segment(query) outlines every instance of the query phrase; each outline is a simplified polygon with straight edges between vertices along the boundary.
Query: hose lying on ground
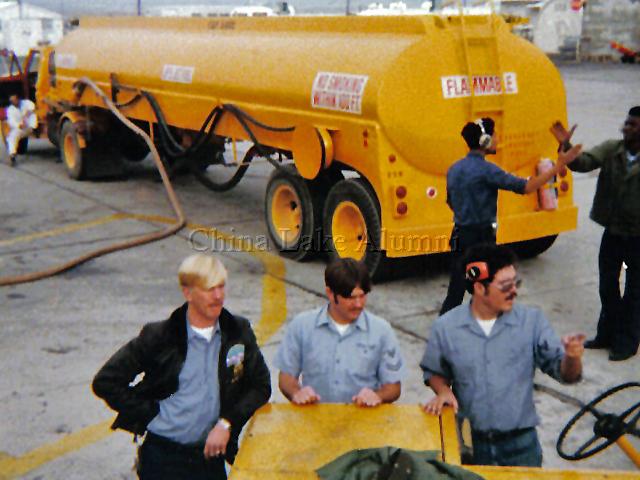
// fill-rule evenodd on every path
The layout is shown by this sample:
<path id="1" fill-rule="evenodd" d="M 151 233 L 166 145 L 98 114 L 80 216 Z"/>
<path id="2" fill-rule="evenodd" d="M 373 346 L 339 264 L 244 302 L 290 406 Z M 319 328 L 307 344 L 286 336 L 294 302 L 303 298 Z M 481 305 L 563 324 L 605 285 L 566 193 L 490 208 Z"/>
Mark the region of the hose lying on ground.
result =
<path id="1" fill-rule="evenodd" d="M 164 165 L 154 144 L 149 135 L 125 117 L 99 87 L 89 79 L 84 77 L 77 82 L 92 89 L 95 93 L 120 121 L 126 126 L 142 137 L 150 149 L 154 162 L 159 172 L 171 205 L 177 217 L 176 222 L 161 230 L 156 231 L 125 242 L 118 243 L 92 251 L 68 262 L 37 272 L 0 278 L 0 286 L 5 286 L 31 282 L 50 277 L 69 270 L 92 259 L 117 251 L 131 248 L 162 239 L 174 234 L 182 229 L 186 223 L 186 219 L 170 181 Z"/>

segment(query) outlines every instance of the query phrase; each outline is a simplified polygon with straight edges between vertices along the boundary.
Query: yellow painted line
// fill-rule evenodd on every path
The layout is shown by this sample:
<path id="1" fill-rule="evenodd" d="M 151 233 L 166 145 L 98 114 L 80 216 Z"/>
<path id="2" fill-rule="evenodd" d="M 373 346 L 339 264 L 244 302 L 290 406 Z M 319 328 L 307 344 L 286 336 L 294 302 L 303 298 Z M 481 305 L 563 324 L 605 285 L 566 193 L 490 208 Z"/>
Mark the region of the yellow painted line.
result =
<path id="1" fill-rule="evenodd" d="M 64 226 L 59 228 L 37 233 L 25 235 L 2 241 L 0 241 L 0 247 L 7 246 L 32 241 L 37 239 L 51 237 L 73 232 L 105 224 L 114 221 L 123 219 L 129 216 L 126 214 L 120 214 L 118 213 L 99 218 L 99 219 L 81 223 L 76 223 Z"/>
<path id="2" fill-rule="evenodd" d="M 87 427 L 76 432 L 67 435 L 55 442 L 35 449 L 20 457 L 12 458 L 5 458 L 0 461 L 0 479 L 7 480 L 24 475 L 38 467 L 66 454 L 103 439 L 110 435 L 112 432 L 110 428 L 111 420 Z"/>
<path id="3" fill-rule="evenodd" d="M 239 250 L 250 254 L 262 262 L 265 272 L 262 279 L 261 317 L 254 329 L 259 344 L 263 346 L 284 323 L 287 313 L 286 304 L 286 292 L 284 280 L 287 269 L 282 258 L 258 248 L 246 239 L 229 234 L 208 226 L 189 223 L 187 228 L 230 243 Z M 9 480 L 24 475 L 57 458 L 104 439 L 112 433 L 109 427 L 113 420 L 90 426 L 65 436 L 57 441 L 37 448 L 19 457 L 0 456 L 0 480 Z M 63 230 L 63 233 L 122 219 L 132 219 L 165 223 L 175 223 L 174 219 L 166 217 L 131 214 L 115 214 L 95 221 L 57 229 L 57 233 L 47 232 L 33 235 L 52 236 Z"/>

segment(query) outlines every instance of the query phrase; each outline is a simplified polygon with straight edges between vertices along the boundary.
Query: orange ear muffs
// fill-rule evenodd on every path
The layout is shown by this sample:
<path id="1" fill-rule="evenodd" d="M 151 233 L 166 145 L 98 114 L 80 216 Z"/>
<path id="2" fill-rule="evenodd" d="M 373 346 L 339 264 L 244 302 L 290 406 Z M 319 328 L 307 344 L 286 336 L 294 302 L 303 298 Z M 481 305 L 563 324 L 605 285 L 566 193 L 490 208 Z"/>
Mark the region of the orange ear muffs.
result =
<path id="1" fill-rule="evenodd" d="M 472 262 L 467 265 L 466 268 L 465 278 L 471 282 L 476 282 L 488 279 L 489 277 L 489 271 L 488 266 L 486 262 Z"/>

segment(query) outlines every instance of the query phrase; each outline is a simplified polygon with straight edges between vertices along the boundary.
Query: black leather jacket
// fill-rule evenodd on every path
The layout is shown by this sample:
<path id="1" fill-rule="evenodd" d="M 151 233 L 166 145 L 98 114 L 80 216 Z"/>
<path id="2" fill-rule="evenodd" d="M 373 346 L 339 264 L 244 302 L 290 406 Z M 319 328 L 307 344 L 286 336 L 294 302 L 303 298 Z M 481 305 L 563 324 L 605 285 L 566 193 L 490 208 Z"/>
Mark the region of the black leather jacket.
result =
<path id="1" fill-rule="evenodd" d="M 145 325 L 138 336 L 119 349 L 105 364 L 95 376 L 92 386 L 94 393 L 119 414 L 110 428 L 120 428 L 142 436 L 148 424 L 159 413 L 159 402 L 177 391 L 179 384 L 178 377 L 186 358 L 187 348 L 186 313 L 187 303 L 175 310 L 167 320 Z M 267 402 L 271 394 L 270 373 L 257 344 L 255 336 L 247 319 L 233 315 L 224 308 L 220 315 L 221 345 L 218 368 L 220 391 L 220 417 L 228 420 L 232 425 L 230 438 L 226 451 L 226 460 L 232 463 L 238 448 L 237 442 L 239 433 L 244 425 L 258 408 Z M 226 367 L 227 351 L 235 344 L 244 344 L 245 354 L 242 368 Z M 140 373 L 144 373 L 143 379 L 134 386 L 129 385 Z"/>

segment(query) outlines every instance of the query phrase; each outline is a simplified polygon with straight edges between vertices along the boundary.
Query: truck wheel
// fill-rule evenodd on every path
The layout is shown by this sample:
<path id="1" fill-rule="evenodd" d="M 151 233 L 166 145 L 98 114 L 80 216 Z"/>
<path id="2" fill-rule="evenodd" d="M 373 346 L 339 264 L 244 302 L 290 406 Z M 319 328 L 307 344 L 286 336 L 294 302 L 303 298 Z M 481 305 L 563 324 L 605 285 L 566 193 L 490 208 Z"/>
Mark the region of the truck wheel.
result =
<path id="1" fill-rule="evenodd" d="M 515 252 L 520 259 L 526 259 L 535 257 L 541 254 L 551 247 L 557 237 L 557 235 L 548 236 L 539 238 L 520 242 L 513 243 L 509 245 Z"/>
<path id="2" fill-rule="evenodd" d="M 300 176 L 294 168 L 289 166 L 274 170 L 267 185 L 265 199 L 265 217 L 269 235 L 281 255 L 296 260 L 302 260 L 310 257 L 315 253 L 320 229 L 320 212 L 315 211 L 311 192 L 308 182 Z"/>
<path id="3" fill-rule="evenodd" d="M 59 143 L 58 120 L 60 120 L 56 117 L 53 117 L 46 120 L 46 124 L 47 138 L 55 147 L 59 147 Z"/>
<path id="4" fill-rule="evenodd" d="M 150 152 L 149 148 L 142 138 L 135 134 L 130 134 L 120 138 L 119 148 L 122 156 L 127 160 L 133 162 L 140 162 L 148 156 Z"/>
<path id="5" fill-rule="evenodd" d="M 64 121 L 60 135 L 61 147 L 60 149 L 61 159 L 65 166 L 69 177 L 76 180 L 82 180 L 86 174 L 82 151 L 79 145 L 78 136 L 76 128 L 71 121 Z"/>
<path id="6" fill-rule="evenodd" d="M 367 184 L 361 179 L 347 179 L 339 182 L 331 189 L 325 204 L 323 218 L 324 232 L 326 236 L 330 260 L 349 257 L 364 262 L 372 277 L 379 278 L 381 274 L 385 255 L 381 248 L 381 219 L 377 200 L 375 194 Z"/>
<path id="7" fill-rule="evenodd" d="M 214 191 L 225 191 L 229 190 L 238 184 L 246 172 L 253 158 L 259 155 L 255 146 L 250 142 L 237 142 L 236 151 L 235 155 L 231 144 L 226 143 L 223 151 L 216 149 L 203 147 L 203 154 L 199 155 L 189 163 L 191 170 L 199 181 L 208 188 Z M 207 158 L 202 158 L 204 154 Z"/>

